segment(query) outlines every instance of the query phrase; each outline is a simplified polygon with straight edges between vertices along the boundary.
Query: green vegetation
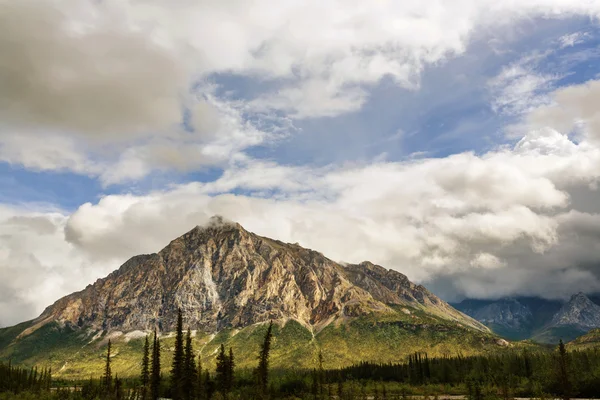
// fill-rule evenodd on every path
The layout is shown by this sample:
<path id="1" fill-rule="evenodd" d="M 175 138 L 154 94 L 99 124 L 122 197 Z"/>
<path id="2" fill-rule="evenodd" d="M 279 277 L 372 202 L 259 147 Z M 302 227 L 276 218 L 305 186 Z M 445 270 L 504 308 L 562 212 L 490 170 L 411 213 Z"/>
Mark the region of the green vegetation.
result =
<path id="1" fill-rule="evenodd" d="M 272 327 L 271 365 L 275 368 L 313 368 L 320 349 L 329 356 L 324 359 L 324 368 L 340 368 L 364 361 L 373 362 L 398 362 L 415 352 L 427 352 L 431 357 L 487 354 L 505 350 L 494 335 L 466 328 L 462 325 L 429 315 L 420 310 L 403 307 L 404 311 L 386 315 L 365 316 L 331 324 L 319 331 L 314 331 L 291 319 L 283 324 L 275 323 Z M 111 371 L 123 378 L 139 376 L 140 356 L 144 352 L 144 334 L 133 336 L 113 334 L 98 335 L 94 332 L 49 323 L 23 338 L 16 338 L 17 334 L 9 334 L 0 329 L 0 337 L 12 337 L 10 344 L 0 349 L 0 360 L 11 360 L 17 364 L 29 367 L 36 365 L 53 369 L 57 377 L 69 379 L 88 379 L 104 366 L 106 348 L 109 338 L 112 344 Z M 213 370 L 216 366 L 216 358 L 222 345 L 234 353 L 236 366 L 241 369 L 250 369 L 256 366 L 256 349 L 260 347 L 268 328 L 268 324 L 259 324 L 240 329 L 226 329 L 213 336 L 199 332 L 191 335 L 191 343 L 204 367 Z M 172 364 L 176 348 L 181 350 L 176 334 L 160 336 L 163 352 L 163 376 L 172 375 L 168 367 Z M 518 348 L 532 345 L 518 344 Z"/>
<path id="2" fill-rule="evenodd" d="M 562 326 L 558 327 L 553 327 L 542 331 L 531 338 L 539 343 L 557 343 L 561 338 L 567 341 L 571 341 L 585 334 L 585 330 L 582 329 L 575 326 Z"/>
<path id="3" fill-rule="evenodd" d="M 339 400 L 404 398 L 409 395 L 464 394 L 475 400 L 554 395 L 566 399 L 572 396 L 593 396 L 600 392 L 600 350 L 588 346 L 581 350 L 574 346 L 583 346 L 583 342 L 570 345 L 570 353 L 561 342 L 556 350 L 527 344 L 499 345 L 497 337 L 470 329 L 415 310 L 396 315 L 362 317 L 327 326 L 319 332 L 313 332 L 296 322 L 260 324 L 239 330 L 229 329 L 212 336 L 183 331 L 183 317 L 180 312 L 175 335 L 137 337 L 114 334 L 94 337 L 90 332 L 49 324 L 22 338 L 13 333 L 0 332 L 0 337 L 14 337 L 3 353 L 19 360 L 20 365 L 35 363 L 39 367 L 17 368 L 10 364 L 0 364 L 0 399 L 113 400 L 155 400 L 165 397 L 177 400 L 264 399 L 306 399 L 321 400 L 335 398 Z M 589 340 L 600 337 L 599 332 L 591 332 Z M 51 381 L 51 367 L 56 378 Z"/>

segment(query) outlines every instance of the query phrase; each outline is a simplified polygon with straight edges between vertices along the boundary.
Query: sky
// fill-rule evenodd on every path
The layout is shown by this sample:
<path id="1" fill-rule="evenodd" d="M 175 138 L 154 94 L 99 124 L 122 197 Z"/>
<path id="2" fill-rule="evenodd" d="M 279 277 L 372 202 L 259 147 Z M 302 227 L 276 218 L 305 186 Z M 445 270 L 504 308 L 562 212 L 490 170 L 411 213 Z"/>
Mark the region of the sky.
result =
<path id="1" fill-rule="evenodd" d="M 366 260 L 400 271 L 448 301 L 528 295 L 562 300 L 577 292 L 600 293 L 600 0 L 421 0 L 417 1 L 265 0 L 0 0 L 0 301 L 0 327 L 34 318 L 61 296 L 83 289 L 137 254 L 157 252 L 175 238 L 219 214 L 256 233 L 320 251 L 335 261 L 356 263 Z"/>

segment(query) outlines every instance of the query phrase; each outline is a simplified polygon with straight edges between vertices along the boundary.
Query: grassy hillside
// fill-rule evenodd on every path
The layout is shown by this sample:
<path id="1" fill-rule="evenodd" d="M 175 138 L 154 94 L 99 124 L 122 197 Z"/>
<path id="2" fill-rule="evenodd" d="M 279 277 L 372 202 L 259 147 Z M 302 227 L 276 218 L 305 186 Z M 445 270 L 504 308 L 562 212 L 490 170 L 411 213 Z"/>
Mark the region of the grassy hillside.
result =
<path id="1" fill-rule="evenodd" d="M 427 315 L 418 310 L 403 310 L 388 316 L 374 315 L 331 324 L 319 332 L 313 332 L 295 321 L 275 325 L 272 352 L 272 365 L 276 368 L 314 368 L 320 348 L 325 356 L 325 367 L 330 368 L 347 366 L 362 361 L 386 362 L 403 361 L 407 355 L 417 351 L 426 352 L 432 356 L 479 354 L 505 350 L 492 334 L 478 332 L 450 322 Z M 108 337 L 79 329 L 75 330 L 51 322 L 25 338 L 16 339 L 20 328 L 0 329 L 0 340 L 4 345 L 0 352 L 0 359 L 28 366 L 35 365 L 52 367 L 55 375 L 67 378 L 86 378 L 99 375 L 102 368 Z M 221 343 L 233 348 L 238 368 L 253 368 L 256 364 L 257 353 L 267 328 L 266 324 L 258 324 L 239 330 L 227 329 L 215 335 L 197 333 L 194 339 L 194 347 L 207 367 L 214 368 L 214 359 Z M 113 344 L 113 371 L 122 376 L 129 376 L 138 374 L 144 339 L 138 335 L 125 335 L 113 332 L 110 336 Z M 162 337 L 162 361 L 166 373 L 171 362 L 174 338 L 171 334 Z"/>
<path id="2" fill-rule="evenodd" d="M 553 327 L 545 329 L 535 334 L 531 339 L 537 342 L 544 344 L 557 344 L 561 338 L 565 343 L 575 339 L 586 333 L 586 331 L 582 329 L 575 326 L 561 326 L 559 327 Z"/>
<path id="3" fill-rule="evenodd" d="M 596 348 L 600 347 L 600 329 L 594 329 L 586 334 L 579 337 L 566 345 L 569 350 L 585 350 L 593 348 Z"/>

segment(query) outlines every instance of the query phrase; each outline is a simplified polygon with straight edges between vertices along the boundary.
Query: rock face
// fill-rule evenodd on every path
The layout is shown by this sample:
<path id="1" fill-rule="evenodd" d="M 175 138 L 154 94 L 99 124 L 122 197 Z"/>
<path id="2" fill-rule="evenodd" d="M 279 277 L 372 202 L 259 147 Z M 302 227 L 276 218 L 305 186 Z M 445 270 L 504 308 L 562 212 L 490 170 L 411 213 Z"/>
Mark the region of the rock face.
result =
<path id="1" fill-rule="evenodd" d="M 533 318 L 533 314 L 529 307 L 525 306 L 515 299 L 503 299 L 481 307 L 465 310 L 464 312 L 479 321 L 487 325 L 495 325 L 504 327 L 508 329 L 521 330 L 530 328 Z"/>
<path id="2" fill-rule="evenodd" d="M 579 293 L 572 296 L 569 302 L 565 303 L 561 309 L 554 315 L 550 325 L 554 327 L 565 326 L 574 326 L 584 330 L 588 330 L 600 327 L 600 307 L 594 303 L 583 293 Z"/>
<path id="3" fill-rule="evenodd" d="M 173 241 L 159 253 L 133 257 L 116 271 L 83 290 L 65 297 L 46 309 L 34 323 L 35 328 L 52 321 L 76 326 L 108 331 L 125 331 L 158 329 L 162 331 L 174 331 L 177 308 L 183 309 L 187 323 L 193 328 L 212 333 L 226 327 L 242 327 L 263 321 L 293 319 L 308 327 L 318 329 L 335 320 L 358 316 L 370 313 L 390 313 L 395 305 L 407 305 L 474 329 L 488 331 L 485 326 L 459 312 L 421 286 L 413 284 L 402 274 L 367 262 L 343 266 L 312 250 L 255 235 L 245 230 L 238 224 L 228 222 L 219 217 L 214 217 L 206 227 L 197 227 Z"/>

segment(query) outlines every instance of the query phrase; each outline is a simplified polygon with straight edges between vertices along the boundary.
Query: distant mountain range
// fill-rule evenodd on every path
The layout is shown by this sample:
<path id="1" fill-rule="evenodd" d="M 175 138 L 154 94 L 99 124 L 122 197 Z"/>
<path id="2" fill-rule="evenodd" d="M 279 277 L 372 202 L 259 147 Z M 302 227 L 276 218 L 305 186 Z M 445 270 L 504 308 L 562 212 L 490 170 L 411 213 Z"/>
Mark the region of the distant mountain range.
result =
<path id="1" fill-rule="evenodd" d="M 540 343 L 556 344 L 562 338 L 566 343 L 596 328 L 600 328 L 600 296 L 589 296 L 582 293 L 576 293 L 567 302 L 530 297 L 505 298 L 496 300 L 478 300 L 468 299 L 452 305 L 457 309 L 483 323 L 500 336 L 513 340 L 531 339 Z"/>
<path id="2" fill-rule="evenodd" d="M 273 366 L 313 367 L 319 350 L 324 350 L 326 367 L 340 367 L 363 361 L 389 362 L 402 360 L 414 351 L 425 351 L 432 355 L 477 354 L 505 348 L 510 345 L 491 333 L 485 325 L 458 311 L 420 285 L 413 284 L 404 274 L 367 262 L 345 265 L 334 262 L 318 252 L 253 234 L 237 224 L 215 216 L 206 227 L 197 227 L 173 241 L 158 253 L 133 257 L 116 271 L 82 290 L 60 299 L 34 320 L 9 328 L 0 329 L 0 358 L 27 365 L 49 364 L 57 374 L 66 377 L 86 377 L 101 370 L 101 354 L 108 339 L 113 340 L 114 358 L 113 369 L 122 376 L 137 372 L 143 336 L 154 330 L 160 331 L 165 347 L 164 361 L 167 366 L 178 307 L 184 311 L 184 324 L 195 332 L 195 346 L 208 365 L 212 364 L 217 348 L 223 343 L 234 348 L 238 367 L 254 365 L 258 346 L 268 320 L 276 321 Z"/>

